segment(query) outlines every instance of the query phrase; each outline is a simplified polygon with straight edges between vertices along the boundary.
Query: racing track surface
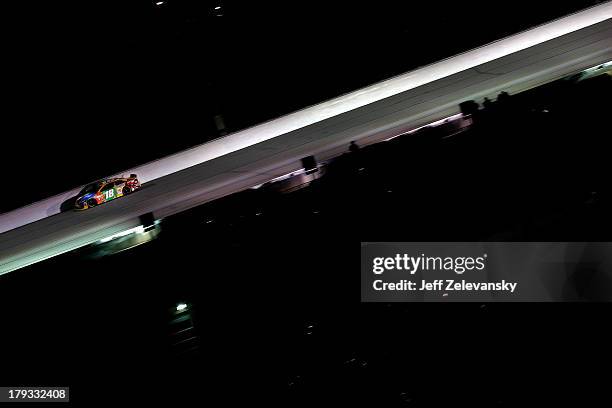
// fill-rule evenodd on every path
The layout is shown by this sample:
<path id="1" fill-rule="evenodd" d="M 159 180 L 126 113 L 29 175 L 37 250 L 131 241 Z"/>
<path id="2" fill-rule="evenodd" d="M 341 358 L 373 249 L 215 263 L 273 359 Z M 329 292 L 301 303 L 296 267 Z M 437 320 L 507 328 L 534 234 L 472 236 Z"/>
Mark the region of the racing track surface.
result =
<path id="1" fill-rule="evenodd" d="M 326 101 L 279 118 L 230 135 L 139 166 L 116 175 L 135 173 L 139 175 L 140 180 L 144 183 L 250 146 L 367 105 L 466 70 L 471 69 L 503 57 L 592 25 L 612 17 L 612 4 L 604 4 L 554 21 L 476 49 L 406 73 L 331 100 Z M 0 233 L 41 219 L 60 212 L 60 204 L 77 193 L 80 188 L 63 193 L 10 212 L 0 215 Z"/>
<path id="2" fill-rule="evenodd" d="M 494 98 L 500 90 L 516 93 L 605 62 L 612 60 L 612 2 L 603 4 L 411 72 L 358 91 L 142 166 L 123 173 L 136 172 L 146 184 L 141 191 L 87 211 L 53 214 L 54 200 L 60 202 L 72 192 L 5 214 L 0 219 L 0 249 L 0 275 L 80 247 L 122 231 L 139 225 L 138 216 L 151 211 L 158 219 L 263 182 L 300 168 L 300 158 L 313 154 L 321 161 L 343 153 L 352 139 L 363 145 L 381 141 L 402 132 L 459 112 L 458 103 L 471 99 Z M 526 38 L 532 41 L 543 37 L 552 39 L 524 48 Z M 561 26 L 568 33 L 555 38 L 550 36 Z M 38 221 L 29 223 L 27 211 L 31 212 Z M 512 41 L 522 41 L 523 48 L 515 44 L 513 49 Z M 35 213 L 46 210 L 45 219 Z M 398 92 L 399 83 L 403 83 L 405 90 Z M 474 66 L 474 61 L 489 61 Z"/>

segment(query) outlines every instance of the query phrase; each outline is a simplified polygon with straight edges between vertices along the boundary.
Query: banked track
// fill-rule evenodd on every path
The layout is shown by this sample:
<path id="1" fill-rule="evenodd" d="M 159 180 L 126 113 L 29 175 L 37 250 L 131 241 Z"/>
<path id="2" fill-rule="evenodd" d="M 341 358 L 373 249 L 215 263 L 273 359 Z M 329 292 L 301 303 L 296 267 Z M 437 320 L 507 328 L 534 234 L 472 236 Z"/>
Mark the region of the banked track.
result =
<path id="1" fill-rule="evenodd" d="M 517 93 L 602 63 L 612 60 L 612 3 L 608 2 L 588 9 L 354 92 L 138 167 L 121 173 L 137 173 L 146 186 L 138 193 L 87 211 L 58 213 L 60 204 L 79 190 L 70 191 L 0 216 L 0 275 L 92 243 L 111 235 L 139 225 L 138 216 L 151 211 L 158 219 L 266 181 L 299 168 L 302 156 L 314 155 L 322 161 L 344 152 L 350 140 L 357 140 L 361 145 L 378 142 L 405 131 L 459 112 L 458 104 L 464 100 L 494 97 L 501 90 Z"/>

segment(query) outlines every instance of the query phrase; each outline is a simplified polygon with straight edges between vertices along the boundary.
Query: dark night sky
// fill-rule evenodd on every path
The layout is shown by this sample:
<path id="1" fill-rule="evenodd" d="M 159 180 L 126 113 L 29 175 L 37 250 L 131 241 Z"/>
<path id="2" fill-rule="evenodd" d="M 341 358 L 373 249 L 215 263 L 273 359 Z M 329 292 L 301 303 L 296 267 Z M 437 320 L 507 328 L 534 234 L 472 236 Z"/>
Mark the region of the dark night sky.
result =
<path id="1" fill-rule="evenodd" d="M 223 111 L 230 131 L 241 129 L 474 47 L 591 5 L 597 1 L 539 2 L 520 0 L 505 3 L 477 2 L 425 2 L 417 7 L 414 2 L 382 1 L 344 4 L 319 1 L 297 2 L 256 2 L 169 0 L 159 7 L 153 1 L 29 2 L 7 5 L 3 10 L 4 67 L 3 174 L 28 174 L 38 180 L 36 189 L 29 182 L 16 184 L 11 198 L 1 203 L 1 212 L 205 141 L 215 135 L 212 115 Z M 224 16 L 215 16 L 213 8 L 221 3 Z M 495 15 L 484 20 L 479 14 Z"/>

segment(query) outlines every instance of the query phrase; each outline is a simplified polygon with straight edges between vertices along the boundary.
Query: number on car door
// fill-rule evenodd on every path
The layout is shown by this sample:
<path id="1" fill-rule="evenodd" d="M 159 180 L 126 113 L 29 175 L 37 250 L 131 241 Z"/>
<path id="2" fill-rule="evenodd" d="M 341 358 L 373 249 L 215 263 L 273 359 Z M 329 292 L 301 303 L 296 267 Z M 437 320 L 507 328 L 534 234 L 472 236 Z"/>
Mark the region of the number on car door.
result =
<path id="1" fill-rule="evenodd" d="M 115 187 L 114 182 L 110 183 L 104 187 L 103 191 L 105 201 L 109 201 L 114 199 L 115 197 L 116 199 L 116 191 Z"/>

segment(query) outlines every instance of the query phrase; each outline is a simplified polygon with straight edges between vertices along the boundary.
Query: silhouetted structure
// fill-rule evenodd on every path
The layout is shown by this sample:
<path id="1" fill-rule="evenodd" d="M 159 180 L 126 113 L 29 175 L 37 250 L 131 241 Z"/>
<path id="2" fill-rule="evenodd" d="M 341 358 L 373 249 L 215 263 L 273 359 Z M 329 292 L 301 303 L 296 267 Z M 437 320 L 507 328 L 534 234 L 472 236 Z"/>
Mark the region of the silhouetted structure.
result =
<path id="1" fill-rule="evenodd" d="M 483 103 L 484 110 L 485 109 L 491 109 L 493 106 L 493 102 L 487 97 L 485 97 Z"/>
<path id="2" fill-rule="evenodd" d="M 471 115 L 478 111 L 479 109 L 479 104 L 473 100 L 469 100 L 461 103 L 459 105 L 461 111 L 464 116 Z"/>
<path id="3" fill-rule="evenodd" d="M 510 95 L 508 92 L 504 91 L 501 91 L 497 98 L 497 101 L 501 103 L 505 103 L 509 101 Z"/>
<path id="4" fill-rule="evenodd" d="M 311 174 L 317 171 L 318 170 L 318 166 L 315 157 L 311 155 L 306 157 L 302 159 L 302 165 L 306 173 L 307 174 Z"/>

